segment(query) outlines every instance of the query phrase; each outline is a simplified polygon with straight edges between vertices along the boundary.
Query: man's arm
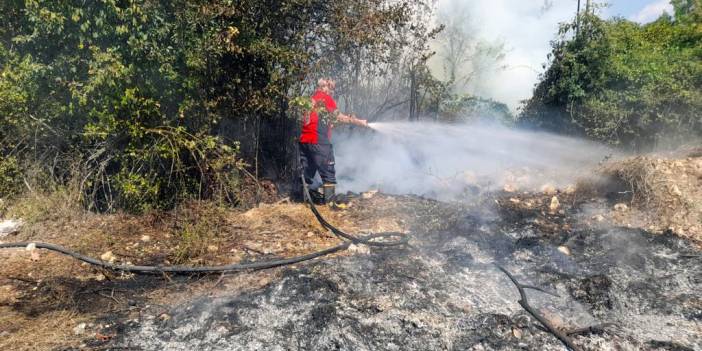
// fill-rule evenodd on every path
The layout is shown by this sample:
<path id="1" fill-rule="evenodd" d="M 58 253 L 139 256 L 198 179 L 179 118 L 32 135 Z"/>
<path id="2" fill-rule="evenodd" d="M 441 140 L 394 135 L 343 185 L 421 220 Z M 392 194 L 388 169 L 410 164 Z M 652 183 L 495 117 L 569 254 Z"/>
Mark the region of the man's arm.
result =
<path id="1" fill-rule="evenodd" d="M 355 116 L 351 115 L 347 115 L 339 112 L 337 116 L 337 121 L 340 123 L 352 124 L 355 125 L 367 127 L 369 125 L 368 124 L 367 120 L 356 118 Z"/>

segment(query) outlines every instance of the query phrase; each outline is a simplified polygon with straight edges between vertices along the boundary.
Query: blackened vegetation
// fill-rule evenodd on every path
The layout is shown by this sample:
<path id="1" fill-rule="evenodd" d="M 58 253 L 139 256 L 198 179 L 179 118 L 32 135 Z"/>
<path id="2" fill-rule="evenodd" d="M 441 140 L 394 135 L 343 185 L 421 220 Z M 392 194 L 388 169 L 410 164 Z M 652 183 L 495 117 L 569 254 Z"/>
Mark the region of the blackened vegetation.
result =
<path id="1" fill-rule="evenodd" d="M 592 311 L 595 315 L 600 311 L 605 311 L 612 308 L 612 303 L 609 294 L 612 283 L 611 279 L 607 276 L 602 274 L 597 274 L 580 278 L 578 277 L 574 277 L 569 289 L 572 297 L 578 301 L 588 304 L 592 306 Z"/>
<path id="2" fill-rule="evenodd" d="M 329 259 L 286 270 L 280 280 L 272 282 L 262 289 L 227 297 L 203 297 L 185 305 L 173 307 L 168 322 L 158 322 L 148 316 L 133 324 L 114 342 L 114 346 L 147 349 L 247 350 L 252 349 L 352 350 L 516 350 L 563 350 L 563 345 L 517 304 L 519 297 L 513 283 L 492 264 L 497 263 L 509 270 L 520 283 L 556 292 L 560 298 L 529 290 L 529 304 L 555 328 L 569 336 L 578 348 L 585 350 L 620 349 L 662 350 L 692 350 L 702 348 L 702 339 L 696 329 L 700 322 L 702 277 L 702 258 L 688 242 L 672 235 L 654 235 L 643 231 L 623 228 L 591 229 L 561 218 L 570 228 L 556 234 L 533 219 L 548 219 L 538 207 L 533 213 L 522 212 L 517 218 L 484 206 L 468 209 L 428 201 L 427 213 L 418 213 L 411 248 L 371 249 L 371 254 Z M 568 246 L 570 255 L 558 250 L 558 246 Z"/>
<path id="3" fill-rule="evenodd" d="M 162 284 L 160 281 L 143 277 L 125 280 L 108 280 L 101 282 L 93 280 L 82 280 L 71 277 L 60 277 L 36 280 L 30 277 L 9 277 L 8 279 L 17 283 L 22 293 L 17 295 L 16 299 L 10 305 L 13 309 L 31 317 L 36 317 L 48 312 L 68 310 L 74 310 L 79 313 L 94 312 L 120 314 L 119 308 L 125 305 L 131 306 L 146 301 L 145 297 L 131 292 L 140 292 L 149 291 Z"/>

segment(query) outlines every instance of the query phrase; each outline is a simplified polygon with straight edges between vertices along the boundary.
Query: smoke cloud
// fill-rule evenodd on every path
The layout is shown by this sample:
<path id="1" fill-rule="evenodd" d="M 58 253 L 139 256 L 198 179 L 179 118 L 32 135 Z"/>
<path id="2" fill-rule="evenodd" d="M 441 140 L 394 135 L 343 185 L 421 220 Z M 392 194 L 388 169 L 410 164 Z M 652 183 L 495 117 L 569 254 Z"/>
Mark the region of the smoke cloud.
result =
<path id="1" fill-rule="evenodd" d="M 511 186 L 515 190 L 536 190 L 546 185 L 564 188 L 576 181 L 586 169 L 594 167 L 612 152 L 608 148 L 585 141 L 539 132 L 523 131 L 495 125 L 455 125 L 419 122 L 396 122 L 392 123 L 372 123 L 374 131 L 361 133 L 340 133 L 335 140 L 337 173 L 340 191 L 362 192 L 371 189 L 379 189 L 385 193 L 422 195 L 442 200 L 459 200 L 483 190 L 492 190 Z"/>
<path id="2" fill-rule="evenodd" d="M 438 4 L 439 22 L 461 25 L 463 32 L 469 34 L 477 47 L 488 45 L 503 45 L 504 57 L 490 65 L 484 62 L 485 57 L 479 54 L 472 57 L 464 63 L 468 69 L 467 73 L 474 76 L 463 92 L 493 99 L 506 103 L 514 112 L 521 100 L 529 98 L 550 50 L 549 42 L 555 38 L 559 23 L 569 21 L 575 16 L 577 1 L 528 0 L 496 0 L 488 1 L 440 0 Z M 437 43 L 434 48 L 437 52 L 430 63 L 433 72 L 438 76 L 444 76 L 444 70 L 442 46 Z M 471 68 L 476 63 L 480 70 L 474 73 Z"/>

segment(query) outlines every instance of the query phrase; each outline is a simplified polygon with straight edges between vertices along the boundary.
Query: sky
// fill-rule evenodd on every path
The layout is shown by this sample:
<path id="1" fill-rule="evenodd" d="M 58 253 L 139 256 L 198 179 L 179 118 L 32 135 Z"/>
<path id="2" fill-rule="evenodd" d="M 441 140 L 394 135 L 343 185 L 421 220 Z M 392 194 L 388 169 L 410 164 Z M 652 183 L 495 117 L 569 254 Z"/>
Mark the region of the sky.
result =
<path id="1" fill-rule="evenodd" d="M 610 0 L 610 7 L 603 10 L 606 17 L 619 16 L 642 23 L 653 21 L 666 9 L 672 15 L 672 7 L 668 0 Z"/>
<path id="2" fill-rule="evenodd" d="M 506 103 L 514 113 L 521 101 L 530 97 L 531 93 L 550 51 L 550 41 L 554 39 L 558 29 L 558 24 L 573 19 L 577 6 L 577 0 L 438 0 L 439 12 L 452 14 L 463 13 L 466 17 L 465 22 L 466 30 L 474 35 L 480 40 L 492 43 L 499 42 L 503 43 L 506 55 L 503 61 L 493 67 L 482 68 L 482 73 L 467 89 L 466 93 L 494 99 Z M 642 23 L 653 21 L 665 10 L 672 12 L 672 7 L 668 4 L 668 0 L 609 0 L 610 7 L 598 10 L 605 17 L 622 17 Z M 437 75 L 441 76 L 440 51 L 429 64 Z M 586 0 L 580 0 L 583 8 Z"/>

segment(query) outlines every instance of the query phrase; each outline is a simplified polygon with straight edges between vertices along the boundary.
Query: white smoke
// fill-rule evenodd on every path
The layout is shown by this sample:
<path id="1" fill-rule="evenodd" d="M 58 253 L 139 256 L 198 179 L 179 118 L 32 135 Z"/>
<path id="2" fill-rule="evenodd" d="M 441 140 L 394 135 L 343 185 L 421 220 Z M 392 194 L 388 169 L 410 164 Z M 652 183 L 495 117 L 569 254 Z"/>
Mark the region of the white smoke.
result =
<path id="1" fill-rule="evenodd" d="M 398 122 L 394 123 L 373 123 L 374 132 L 348 134 L 340 133 L 335 140 L 337 173 L 340 191 L 349 191 L 359 192 L 374 189 L 396 194 L 416 194 L 444 200 L 455 200 L 464 199 L 474 191 L 501 189 L 506 185 L 519 190 L 537 190 L 546 185 L 565 188 L 612 153 L 609 149 L 586 141 L 539 132 L 522 131 L 499 126 L 475 125 L 454 125 L 418 122 Z"/>
<path id="2" fill-rule="evenodd" d="M 489 1 L 467 0 L 438 0 L 439 21 L 446 21 L 446 16 L 461 16 L 459 23 L 463 26 L 463 31 L 471 36 L 471 40 L 491 44 L 504 44 L 504 58 L 492 65 L 479 64 L 480 69 L 464 93 L 468 93 L 489 98 L 506 103 L 514 112 L 519 105 L 519 101 L 530 97 L 534 86 L 550 51 L 550 41 L 556 37 L 559 23 L 573 20 L 577 6 L 577 0 L 493 0 Z M 438 43 L 434 48 L 437 52 L 430 63 L 433 73 L 443 78 L 442 49 Z M 484 58 L 479 55 L 465 64 L 471 66 L 473 61 L 479 61 Z"/>

